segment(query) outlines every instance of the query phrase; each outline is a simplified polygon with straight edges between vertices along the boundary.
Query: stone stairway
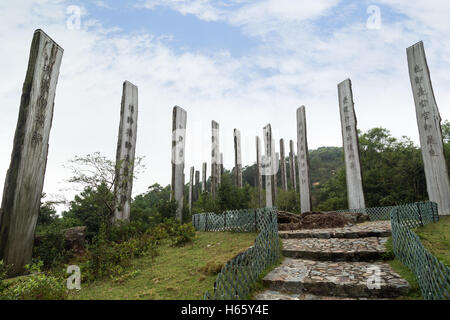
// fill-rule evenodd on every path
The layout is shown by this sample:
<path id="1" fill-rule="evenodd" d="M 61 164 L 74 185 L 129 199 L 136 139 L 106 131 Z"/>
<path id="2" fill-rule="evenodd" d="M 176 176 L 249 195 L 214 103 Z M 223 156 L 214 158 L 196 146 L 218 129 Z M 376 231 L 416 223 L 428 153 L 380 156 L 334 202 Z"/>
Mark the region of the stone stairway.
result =
<path id="1" fill-rule="evenodd" d="M 363 299 L 390 299 L 406 295 L 410 288 L 409 283 L 393 271 L 388 264 L 382 262 L 382 255 L 386 250 L 384 245 L 391 232 L 389 220 L 379 222 L 369 222 L 349 227 L 330 229 L 283 231 L 278 232 L 283 242 L 283 254 L 285 258 L 282 264 L 269 273 L 263 280 L 267 290 L 259 293 L 255 296 L 255 300 L 329 300 L 342 299 L 346 300 Z M 376 283 L 376 275 L 380 281 Z"/>

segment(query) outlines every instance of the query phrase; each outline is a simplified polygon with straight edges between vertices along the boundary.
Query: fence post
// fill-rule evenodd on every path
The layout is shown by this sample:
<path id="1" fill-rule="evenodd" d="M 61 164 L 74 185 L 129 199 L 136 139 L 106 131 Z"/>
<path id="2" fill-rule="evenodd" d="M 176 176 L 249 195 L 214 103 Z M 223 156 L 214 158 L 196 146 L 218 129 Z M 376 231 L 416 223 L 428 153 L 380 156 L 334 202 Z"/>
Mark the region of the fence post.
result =
<path id="1" fill-rule="evenodd" d="M 224 231 L 226 231 L 226 223 L 227 219 L 226 221 L 227 215 L 227 211 L 225 211 L 224 214 Z"/>
<path id="2" fill-rule="evenodd" d="M 206 213 L 205 216 L 205 233 L 207 231 L 208 219 L 209 213 Z"/>
<path id="3" fill-rule="evenodd" d="M 420 223 L 421 226 L 425 225 L 423 223 L 422 217 L 420 204 L 418 203 L 416 203 L 416 206 L 418 211 Z"/>
<path id="4" fill-rule="evenodd" d="M 255 218 L 255 231 L 258 231 L 257 220 L 257 211 L 255 208 L 255 216 L 254 214 Z"/>

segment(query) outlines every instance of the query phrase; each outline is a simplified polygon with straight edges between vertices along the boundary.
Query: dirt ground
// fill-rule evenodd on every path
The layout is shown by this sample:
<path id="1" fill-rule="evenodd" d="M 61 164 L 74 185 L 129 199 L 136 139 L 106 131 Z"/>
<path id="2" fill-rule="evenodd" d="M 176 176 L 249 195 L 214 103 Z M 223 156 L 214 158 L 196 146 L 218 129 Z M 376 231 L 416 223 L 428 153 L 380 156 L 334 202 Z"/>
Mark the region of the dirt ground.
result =
<path id="1" fill-rule="evenodd" d="M 308 212 L 301 214 L 295 214 L 283 211 L 278 211 L 278 229 L 281 231 L 293 230 L 310 229 L 332 228 L 348 226 L 351 226 L 357 223 L 361 223 L 369 220 L 368 214 L 358 213 L 353 213 L 347 212 L 343 213 L 333 212 Z"/>

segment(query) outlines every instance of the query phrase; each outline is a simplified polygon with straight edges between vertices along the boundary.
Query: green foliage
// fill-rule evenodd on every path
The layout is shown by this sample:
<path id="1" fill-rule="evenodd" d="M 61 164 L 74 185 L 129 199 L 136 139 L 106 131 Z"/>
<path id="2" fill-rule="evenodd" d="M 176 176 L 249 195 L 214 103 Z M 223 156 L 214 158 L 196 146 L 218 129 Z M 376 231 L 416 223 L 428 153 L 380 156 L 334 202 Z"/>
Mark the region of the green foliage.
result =
<path id="1" fill-rule="evenodd" d="M 279 189 L 278 190 L 276 201 L 276 206 L 279 210 L 286 211 L 294 213 L 300 213 L 301 211 L 300 207 L 299 194 L 293 190 L 283 191 L 285 190 Z"/>
<path id="2" fill-rule="evenodd" d="M 174 201 L 170 201 L 170 185 L 163 187 L 158 184 L 154 184 L 148 188 L 146 193 L 136 196 L 131 205 L 131 221 L 141 221 L 149 225 L 155 225 L 161 222 L 166 218 L 174 217 L 175 215 L 176 205 Z"/>
<path id="3" fill-rule="evenodd" d="M 195 228 L 189 223 L 185 224 L 181 224 L 176 220 L 170 219 L 165 221 L 165 222 L 162 226 L 166 231 L 169 238 L 172 246 L 181 246 L 193 240 L 195 236 Z"/>
<path id="4" fill-rule="evenodd" d="M 69 211 L 63 213 L 63 217 L 66 219 L 75 219 L 81 222 L 85 226 L 87 227 L 87 232 L 86 236 L 90 241 L 98 233 L 102 224 L 108 225 L 111 219 L 112 211 L 108 204 L 113 198 L 113 194 L 105 184 L 101 184 L 96 189 L 86 188 L 80 195 L 76 195 L 73 201 L 71 201 Z"/>
<path id="5" fill-rule="evenodd" d="M 65 249 L 65 244 L 64 235 L 61 229 L 55 228 L 48 228 L 44 231 L 41 232 L 36 236 L 33 249 L 33 258 L 43 261 L 43 267 L 47 269 L 58 266 L 69 259 L 73 255 L 70 251 Z"/>
<path id="6" fill-rule="evenodd" d="M 51 275 L 40 272 L 44 262 L 39 262 L 36 264 L 26 266 L 27 271 L 31 273 L 31 275 L 23 277 L 0 286 L 0 300 L 65 300 L 69 296 L 65 284 L 65 279 Z M 0 270 L 2 265 L 0 261 Z"/>
<path id="7" fill-rule="evenodd" d="M 133 259 L 146 255 L 150 255 L 153 257 L 157 255 L 155 239 L 149 232 L 120 242 L 114 242 L 107 239 L 106 225 L 102 225 L 92 245 L 88 246 L 88 259 L 81 267 L 84 281 L 91 281 L 101 279 L 105 277 L 113 278 L 123 274 L 126 268 L 130 266 Z"/>
<path id="8" fill-rule="evenodd" d="M 218 201 L 218 206 L 220 211 L 243 209 L 247 209 L 251 207 L 251 199 L 250 186 L 246 185 L 242 188 L 237 188 L 232 182 L 232 178 L 230 174 L 224 174 L 221 179 L 221 184 L 219 188 Z"/>

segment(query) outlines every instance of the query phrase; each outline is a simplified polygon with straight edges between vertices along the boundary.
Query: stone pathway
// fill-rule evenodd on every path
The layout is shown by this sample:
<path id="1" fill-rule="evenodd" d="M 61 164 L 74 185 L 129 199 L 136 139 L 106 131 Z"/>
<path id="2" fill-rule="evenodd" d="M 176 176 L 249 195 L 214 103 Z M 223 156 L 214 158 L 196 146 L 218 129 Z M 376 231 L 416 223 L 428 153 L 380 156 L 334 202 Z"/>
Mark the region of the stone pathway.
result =
<path id="1" fill-rule="evenodd" d="M 286 231 L 280 231 L 280 235 L 283 239 L 283 253 L 286 257 L 282 264 L 269 273 L 263 280 L 267 290 L 256 295 L 255 300 L 345 300 L 378 299 L 393 298 L 406 295 L 410 288 L 409 284 L 391 269 L 389 265 L 380 261 L 385 250 L 385 243 L 390 233 L 390 222 L 372 222 L 345 228 L 310 230 Z M 377 234 L 381 237 L 373 236 Z M 326 234 L 330 236 L 323 237 Z"/>

